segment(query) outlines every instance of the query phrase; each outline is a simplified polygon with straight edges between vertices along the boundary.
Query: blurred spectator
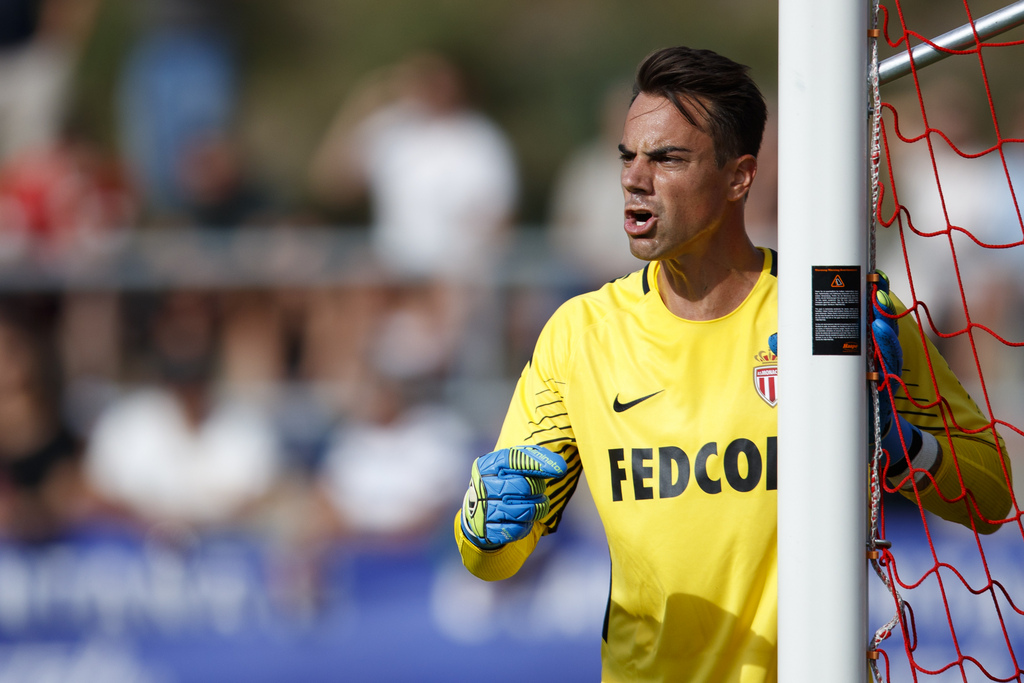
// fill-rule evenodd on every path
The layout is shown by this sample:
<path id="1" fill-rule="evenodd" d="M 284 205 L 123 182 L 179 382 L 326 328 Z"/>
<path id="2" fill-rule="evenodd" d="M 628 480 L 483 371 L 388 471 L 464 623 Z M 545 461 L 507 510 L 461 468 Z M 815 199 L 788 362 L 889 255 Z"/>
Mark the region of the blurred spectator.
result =
<path id="1" fill-rule="evenodd" d="M 307 292 L 302 331 L 302 348 L 299 368 L 302 378 L 318 388 L 321 401 L 333 412 L 340 413 L 359 403 L 358 391 L 369 370 L 375 332 L 374 327 L 386 303 L 386 298 L 382 289 L 373 285 L 373 280 L 366 278 L 365 285 L 343 289 L 325 288 Z"/>
<path id="2" fill-rule="evenodd" d="M 390 270 L 400 277 L 465 279 L 488 275 L 499 253 L 501 231 L 508 227 L 516 199 L 517 181 L 513 153 L 503 132 L 471 106 L 465 76 L 451 61 L 437 54 L 417 54 L 398 65 L 371 75 L 343 104 L 311 164 L 311 178 L 316 196 L 327 203 L 347 202 L 367 191 L 373 210 L 372 242 L 376 257 Z"/>
<path id="3" fill-rule="evenodd" d="M 79 47 L 92 27 L 99 0 L 4 0 L 0 5 L 0 162 L 23 150 L 50 146 L 55 142 L 64 119 L 69 86 Z"/>
<path id="4" fill-rule="evenodd" d="M 276 218 L 268 192 L 256 183 L 249 172 L 240 143 L 233 138 L 221 135 L 200 135 L 188 142 L 181 154 L 178 182 L 181 189 L 187 219 L 195 226 L 213 229 L 221 229 L 258 224 L 268 224 Z"/>
<path id="5" fill-rule="evenodd" d="M 586 290 L 642 267 L 643 263 L 631 255 L 628 240 L 623 228 L 624 216 L 624 201 L 620 178 L 622 165 L 618 148 L 622 134 L 622 122 L 631 100 L 631 84 L 617 84 L 606 91 L 602 106 L 600 131 L 597 138 L 573 152 L 558 176 L 552 200 L 550 236 L 558 256 L 584 279 Z"/>
<path id="6" fill-rule="evenodd" d="M 236 187 L 238 170 L 230 132 L 236 114 L 238 78 L 235 49 L 226 19 L 225 0 L 143 0 L 132 7 L 139 14 L 140 36 L 125 64 L 119 86 L 119 127 L 123 154 L 136 175 L 154 219 L 188 219 L 191 209 L 203 210 L 212 203 L 224 203 L 223 191 Z M 204 174 L 200 179 L 191 176 L 198 168 Z"/>
<path id="7" fill-rule="evenodd" d="M 115 291 L 70 290 L 62 293 L 61 310 L 57 339 L 64 376 L 63 405 L 68 424 L 77 437 L 84 439 L 91 433 L 97 417 L 119 393 L 118 385 L 123 364 L 122 331 L 122 295 Z"/>
<path id="8" fill-rule="evenodd" d="M 892 144 L 892 161 L 895 172 L 895 195 L 909 214 L 914 231 L 905 230 L 906 250 L 917 298 L 927 303 L 936 324 L 959 327 L 964 323 L 960 293 L 955 286 L 956 276 L 948 232 L 953 225 L 983 238 L 991 237 L 995 226 L 993 189 L 996 180 L 991 155 L 970 160 L 959 153 L 976 154 L 983 149 L 976 124 L 961 102 L 969 100 L 963 84 L 954 80 L 944 80 L 932 85 L 922 84 L 923 106 L 910 97 L 895 103 L 899 118 L 899 133 L 906 138 L 921 138 L 908 144 Z M 894 291 L 910 293 L 907 271 L 898 235 L 893 232 L 881 235 L 885 249 L 879 249 L 878 264 L 892 278 Z M 962 233 L 953 237 L 961 267 L 966 266 L 976 250 L 967 248 Z M 932 131 L 926 135 L 925 118 Z"/>
<path id="9" fill-rule="evenodd" d="M 361 406 L 334 432 L 323 461 L 321 482 L 341 535 L 381 541 L 421 541 L 450 526 L 450 507 L 460 501 L 465 489 L 465 468 L 474 456 L 473 431 L 455 410 L 438 402 L 417 400 L 410 393 L 410 386 L 382 376 L 365 386 Z"/>
<path id="10" fill-rule="evenodd" d="M 1019 267 L 1024 249 L 1024 224 L 1021 219 L 1024 214 L 1024 94 L 1019 94 L 1016 99 L 1013 116 L 1007 121 L 1000 121 L 1002 139 L 1012 139 L 1015 142 L 1005 142 L 1002 148 L 1006 166 L 1007 187 L 1000 202 L 999 237 L 1005 244 L 1016 245 L 1012 248 L 1000 252 L 1000 257 L 1003 262 L 1003 272 L 1011 278 L 1017 297 L 1024 298 L 1024 270 Z"/>
<path id="11" fill-rule="evenodd" d="M 87 451 L 87 473 L 92 484 L 100 494 L 146 523 L 168 522 L 207 527 L 241 524 L 254 519 L 253 514 L 272 492 L 280 466 L 278 441 L 268 419 L 252 402 L 214 390 L 217 329 L 213 300 L 200 292 L 168 293 L 153 320 L 152 347 L 158 382 L 130 393 L 100 414 Z"/>
<path id="12" fill-rule="evenodd" d="M 114 246 L 138 217 L 138 202 L 119 161 L 91 142 L 79 131 L 69 127 L 61 138 L 50 144 L 23 149 L 0 167 L 0 257 L 10 260 L 29 256 L 44 263 L 55 260 L 71 269 L 87 266 L 91 257 L 102 257 Z"/>
<path id="13" fill-rule="evenodd" d="M 80 518 L 85 500 L 80 475 L 80 445 L 64 424 L 61 414 L 61 391 L 60 372 L 49 323 L 33 314 L 35 307 L 16 302 L 0 311 L 0 534 L 11 539 L 26 541 L 47 541 L 61 537 Z"/>
<path id="14" fill-rule="evenodd" d="M 222 378 L 227 385 L 249 392 L 260 391 L 264 393 L 276 383 L 285 381 L 288 377 L 284 329 L 284 311 L 278 296 L 272 291 L 254 289 L 227 291 L 222 294 L 220 337 L 223 354 L 221 369 Z"/>
<path id="15" fill-rule="evenodd" d="M 1021 239 L 1019 227 L 999 215 L 1011 201 L 1006 178 L 998 152 L 980 154 L 996 143 L 990 127 L 982 128 L 964 103 L 975 101 L 965 82 L 947 77 L 921 85 L 923 105 L 913 97 L 896 101 L 900 134 L 905 138 L 923 137 L 909 144 L 895 143 L 896 136 L 890 134 L 891 161 L 895 174 L 895 197 L 908 213 L 912 231 L 904 220 L 905 254 L 896 229 L 879 231 L 878 266 L 889 275 L 895 292 L 909 304 L 913 296 L 927 305 L 928 314 L 940 332 L 950 334 L 967 329 L 968 319 L 997 331 L 1005 328 L 1006 315 L 1014 298 L 1013 273 L 1020 270 L 1011 260 L 1015 253 L 986 246 L 1011 243 Z M 974 397 L 981 395 L 978 361 L 983 375 L 1000 367 L 997 358 L 1003 346 L 986 333 L 975 329 L 973 342 L 966 334 L 935 340 L 957 375 Z"/>
<path id="16" fill-rule="evenodd" d="M 768 104 L 768 115 L 758 159 L 757 175 L 748 195 L 746 211 L 745 211 L 748 233 L 754 245 L 777 248 L 778 242 L 778 130 L 777 103 L 769 99 Z"/>
<path id="17" fill-rule="evenodd" d="M 510 226 L 518 188 L 514 155 L 504 133 L 482 114 L 472 108 L 465 76 L 451 61 L 435 53 L 414 55 L 398 65 L 372 75 L 343 104 L 311 163 L 310 174 L 314 194 L 325 202 L 338 205 L 368 194 L 372 213 L 370 237 L 373 259 L 383 268 L 383 276 L 420 292 L 392 299 L 399 308 L 376 311 L 380 317 L 398 316 L 382 324 L 387 342 L 430 349 L 420 357 L 432 366 L 415 368 L 416 373 L 445 373 L 454 361 L 473 311 L 482 309 L 503 250 L 504 234 Z M 376 325 L 356 325 L 370 331 Z"/>

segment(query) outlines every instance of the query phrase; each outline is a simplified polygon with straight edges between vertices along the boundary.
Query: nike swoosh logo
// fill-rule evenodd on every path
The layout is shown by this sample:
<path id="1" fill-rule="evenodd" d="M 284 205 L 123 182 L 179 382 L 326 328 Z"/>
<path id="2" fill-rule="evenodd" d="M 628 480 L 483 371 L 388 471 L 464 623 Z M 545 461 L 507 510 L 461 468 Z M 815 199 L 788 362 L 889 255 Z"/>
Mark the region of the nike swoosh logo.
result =
<path id="1" fill-rule="evenodd" d="M 613 408 L 615 412 L 623 412 L 656 395 L 661 393 L 665 390 L 660 390 L 653 393 L 633 400 L 626 403 L 620 403 L 618 395 L 615 398 L 613 404 Z"/>

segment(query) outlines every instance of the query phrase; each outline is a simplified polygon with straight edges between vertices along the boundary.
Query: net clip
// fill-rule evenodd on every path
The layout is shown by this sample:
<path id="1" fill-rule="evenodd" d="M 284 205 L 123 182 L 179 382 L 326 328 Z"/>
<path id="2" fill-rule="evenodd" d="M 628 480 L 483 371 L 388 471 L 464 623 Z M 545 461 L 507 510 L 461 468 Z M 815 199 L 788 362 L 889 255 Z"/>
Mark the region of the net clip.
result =
<path id="1" fill-rule="evenodd" d="M 881 556 L 879 549 L 888 549 L 892 547 L 892 542 L 885 539 L 873 539 L 869 548 L 866 554 L 868 560 L 878 560 Z"/>

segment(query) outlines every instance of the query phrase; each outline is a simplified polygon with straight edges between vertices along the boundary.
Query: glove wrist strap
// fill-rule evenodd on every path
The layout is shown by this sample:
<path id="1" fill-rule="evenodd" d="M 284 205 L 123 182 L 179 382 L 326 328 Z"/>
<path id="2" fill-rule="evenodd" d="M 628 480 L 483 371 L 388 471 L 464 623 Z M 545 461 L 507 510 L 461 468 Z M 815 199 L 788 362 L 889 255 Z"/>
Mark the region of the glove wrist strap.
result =
<path id="1" fill-rule="evenodd" d="M 905 490 L 912 490 L 915 483 L 920 487 L 928 484 L 928 474 L 934 475 L 938 469 L 942 452 L 937 440 L 932 434 L 923 431 L 907 422 L 902 416 L 898 416 L 898 432 L 902 434 L 903 440 L 907 445 L 906 457 L 904 457 L 898 435 L 892 429 L 883 442 L 883 446 L 890 454 L 890 464 L 886 471 L 886 476 L 891 485 L 897 485 L 905 476 L 908 470 L 908 461 L 915 471 L 914 480 L 908 480 L 901 488 Z"/>

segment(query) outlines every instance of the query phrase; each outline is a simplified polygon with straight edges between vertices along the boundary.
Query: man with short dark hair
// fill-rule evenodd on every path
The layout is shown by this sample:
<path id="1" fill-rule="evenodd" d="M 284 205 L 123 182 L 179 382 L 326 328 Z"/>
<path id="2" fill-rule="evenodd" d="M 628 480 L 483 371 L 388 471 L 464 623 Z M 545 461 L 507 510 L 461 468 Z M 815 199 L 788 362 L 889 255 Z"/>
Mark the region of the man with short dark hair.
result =
<path id="1" fill-rule="evenodd" d="M 650 263 L 640 270 L 565 303 L 549 320 L 520 379 L 494 451 L 474 462 L 470 487 L 454 527 L 463 562 L 473 574 L 491 581 L 515 574 L 543 534 L 553 533 L 583 470 L 609 540 L 612 579 L 602 647 L 602 681 L 776 682 L 777 606 L 776 499 L 777 445 L 777 257 L 773 251 L 752 245 L 744 224 L 744 201 L 757 173 L 757 157 L 766 116 L 764 100 L 743 66 L 712 52 L 680 47 L 655 52 L 641 64 L 621 140 L 624 225 L 634 255 Z M 956 473 L 932 435 L 892 411 L 889 392 L 882 392 L 887 422 L 882 423 L 883 445 L 893 454 L 904 438 L 911 451 L 894 465 L 909 464 L 891 483 L 909 495 L 941 485 L 944 495 Z M 1005 515 L 1009 501 L 993 439 L 956 451 L 961 473 L 983 501 L 980 516 L 949 495 L 931 500 L 940 515 L 980 527 Z M 887 335 L 885 366 L 899 376 L 900 343 L 909 344 L 906 382 L 926 369 L 912 323 L 898 337 L 890 299 L 884 299 L 878 332 Z M 981 418 L 949 372 L 938 369 L 964 424 Z M 937 414 L 914 419 L 938 430 L 943 422 Z"/>

